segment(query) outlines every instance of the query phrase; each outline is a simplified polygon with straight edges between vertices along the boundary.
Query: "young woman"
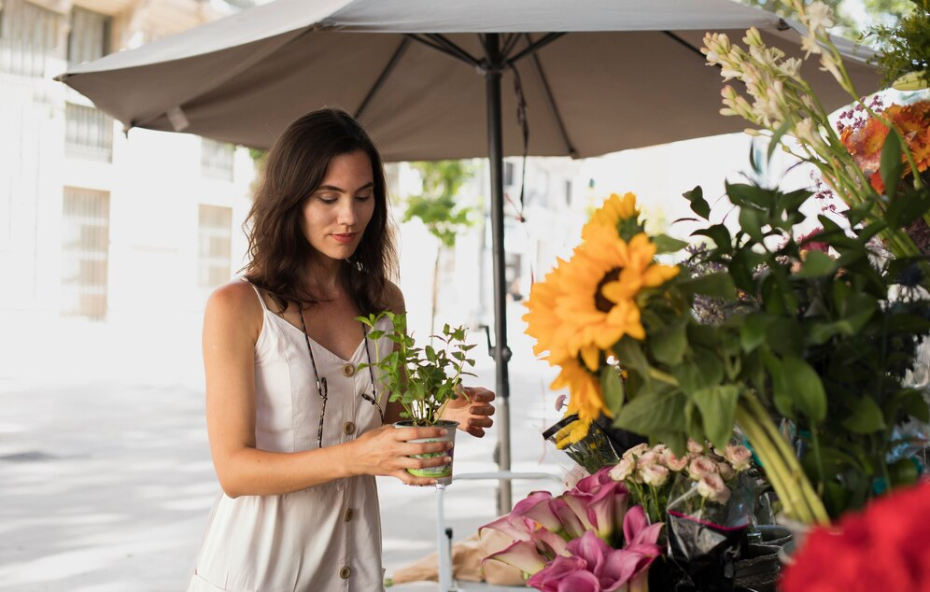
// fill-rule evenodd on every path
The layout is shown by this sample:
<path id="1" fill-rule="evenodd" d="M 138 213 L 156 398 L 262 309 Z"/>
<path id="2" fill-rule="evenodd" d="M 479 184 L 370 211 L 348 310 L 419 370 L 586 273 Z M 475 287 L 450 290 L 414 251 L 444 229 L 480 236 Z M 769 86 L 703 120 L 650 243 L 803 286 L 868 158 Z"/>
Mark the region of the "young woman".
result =
<path id="1" fill-rule="evenodd" d="M 445 431 L 435 428 L 393 429 L 400 411 L 376 385 L 371 369 L 357 370 L 359 364 L 373 362 L 374 351 L 390 352 L 390 341 L 374 345 L 355 316 L 384 310 L 405 311 L 401 291 L 387 279 L 396 266 L 388 216 L 385 181 L 381 156 L 359 124 L 344 112 L 328 109 L 310 113 L 291 124 L 268 154 L 264 177 L 249 216 L 250 261 L 244 278 L 217 289 L 206 306 L 203 339 L 207 397 L 207 425 L 213 462 L 223 491 L 215 503 L 188 592 L 242 591 L 275 592 L 353 590 L 368 592 L 383 589 L 380 518 L 375 476 L 393 476 L 410 485 L 433 485 L 433 479 L 412 477 L 405 469 L 444 465 L 449 458 L 411 459 L 408 455 L 446 451 L 446 443 L 408 443 L 413 439 L 434 437 Z M 460 428 L 480 438 L 492 423 L 494 394 L 478 387 L 448 406 L 445 418 L 460 422 Z"/>

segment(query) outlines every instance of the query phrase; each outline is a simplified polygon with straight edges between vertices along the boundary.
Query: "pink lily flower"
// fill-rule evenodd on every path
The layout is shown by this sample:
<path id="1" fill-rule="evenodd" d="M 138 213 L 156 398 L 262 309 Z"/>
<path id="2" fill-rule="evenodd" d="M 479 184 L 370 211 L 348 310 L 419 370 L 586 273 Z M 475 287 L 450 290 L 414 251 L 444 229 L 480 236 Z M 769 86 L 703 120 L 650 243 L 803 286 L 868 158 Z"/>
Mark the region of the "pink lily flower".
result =
<path id="1" fill-rule="evenodd" d="M 479 533 L 486 528 L 498 531 L 517 541 L 531 541 L 536 524 L 533 520 L 520 516 L 514 516 L 509 514 L 495 520 L 479 528 Z"/>
<path id="2" fill-rule="evenodd" d="M 552 532 L 557 533 L 563 529 L 562 523 L 550 507 L 550 504 L 553 498 L 550 492 L 546 491 L 531 492 L 528 497 L 516 504 L 510 514 L 513 518 L 518 516 L 531 519 L 538 523 L 544 528 Z"/>
<path id="3" fill-rule="evenodd" d="M 562 592 L 566 589 L 560 586 L 563 580 L 576 573 L 583 573 L 586 568 L 586 563 L 583 559 L 576 557 L 566 557 L 558 556 L 543 569 L 539 571 L 529 578 L 526 583 L 529 587 L 534 588 L 542 592 Z M 597 578 L 591 574 L 594 578 L 594 582 L 597 583 Z M 574 578 L 568 582 L 574 583 Z M 597 588 L 592 589 L 597 592 Z"/>
<path id="4" fill-rule="evenodd" d="M 523 572 L 531 575 L 536 574 L 545 568 L 548 561 L 546 557 L 540 555 L 534 542 L 524 541 L 515 541 L 513 544 L 502 550 L 488 556 L 483 559 L 482 564 L 493 559 L 507 564 L 517 568 Z"/>
<path id="5" fill-rule="evenodd" d="M 576 538 L 581 536 L 587 530 L 577 514 L 569 506 L 563 496 L 552 500 L 550 506 L 559 519 L 563 526 L 566 534 L 571 538 Z"/>

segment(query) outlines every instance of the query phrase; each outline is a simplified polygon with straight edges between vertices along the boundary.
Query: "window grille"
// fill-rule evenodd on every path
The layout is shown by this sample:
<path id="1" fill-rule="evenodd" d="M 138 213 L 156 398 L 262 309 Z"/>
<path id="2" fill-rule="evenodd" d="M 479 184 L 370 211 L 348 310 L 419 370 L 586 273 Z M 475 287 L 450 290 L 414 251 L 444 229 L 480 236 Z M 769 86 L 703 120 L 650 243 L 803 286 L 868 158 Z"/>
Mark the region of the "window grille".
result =
<path id="1" fill-rule="evenodd" d="M 68 61 L 69 67 L 98 59 L 109 53 L 109 41 L 112 18 L 106 15 L 101 14 L 75 6 L 71 13 L 71 27 L 68 39 Z"/>
<path id="2" fill-rule="evenodd" d="M 200 205 L 199 214 L 198 288 L 214 288 L 230 280 L 231 276 L 232 216 L 232 209 L 227 207 Z"/>
<path id="3" fill-rule="evenodd" d="M 233 179 L 234 147 L 232 144 L 202 138 L 201 163 L 201 169 L 204 176 L 209 178 L 232 181 Z"/>
<path id="4" fill-rule="evenodd" d="M 4 0 L 0 22 L 0 71 L 10 74 L 32 77 L 45 77 L 47 62 L 56 57 L 56 50 L 59 32 L 65 18 L 54 12 L 24 0 Z"/>
<path id="5" fill-rule="evenodd" d="M 113 119 L 95 108 L 75 104 L 66 103 L 66 156 L 108 162 L 112 160 L 113 132 Z"/>
<path id="6" fill-rule="evenodd" d="M 109 192 L 66 187 L 64 193 L 62 220 L 61 313 L 66 316 L 80 316 L 98 320 L 105 318 L 107 307 L 109 234 Z"/>

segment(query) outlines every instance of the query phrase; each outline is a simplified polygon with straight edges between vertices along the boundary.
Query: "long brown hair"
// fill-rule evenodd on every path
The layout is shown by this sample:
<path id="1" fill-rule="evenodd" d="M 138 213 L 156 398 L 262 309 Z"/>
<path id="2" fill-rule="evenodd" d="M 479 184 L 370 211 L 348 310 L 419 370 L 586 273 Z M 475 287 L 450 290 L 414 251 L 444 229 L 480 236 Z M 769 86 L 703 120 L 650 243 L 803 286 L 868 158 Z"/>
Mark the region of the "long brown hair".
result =
<path id="1" fill-rule="evenodd" d="M 375 209 L 357 249 L 342 267 L 342 280 L 361 313 L 379 312 L 387 308 L 385 289 L 389 276 L 395 276 L 397 265 L 392 228 L 388 217 L 385 175 L 380 154 L 360 124 L 344 111 L 336 109 L 321 109 L 304 115 L 289 126 L 268 153 L 264 172 L 243 228 L 248 236 L 250 262 L 244 267 L 246 279 L 269 292 L 283 311 L 289 301 L 302 305 L 317 302 L 319 298 L 307 291 L 301 277 L 308 259 L 319 255 L 308 242 L 300 226 L 304 203 L 322 183 L 331 160 L 335 157 L 360 151 L 369 157 L 373 172 Z"/>

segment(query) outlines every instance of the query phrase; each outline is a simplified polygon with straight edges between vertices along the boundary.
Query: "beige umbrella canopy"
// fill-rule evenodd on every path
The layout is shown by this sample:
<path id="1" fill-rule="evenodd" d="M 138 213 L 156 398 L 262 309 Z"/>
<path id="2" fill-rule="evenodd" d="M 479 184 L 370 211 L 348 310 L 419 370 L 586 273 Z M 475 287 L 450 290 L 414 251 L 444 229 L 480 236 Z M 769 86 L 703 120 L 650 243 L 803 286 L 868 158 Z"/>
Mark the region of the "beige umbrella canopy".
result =
<path id="1" fill-rule="evenodd" d="M 59 78 L 128 126 L 188 132 L 252 147 L 267 148 L 288 123 L 309 110 L 328 104 L 357 114 L 389 160 L 423 160 L 487 156 L 486 83 L 479 71 L 487 57 L 480 34 L 501 33 L 500 43 L 513 67 L 504 69 L 502 98 L 504 155 L 522 154 L 522 133 L 514 115 L 513 71 L 518 71 L 527 107 L 530 155 L 587 157 L 630 148 L 735 131 L 744 127 L 740 119 L 719 116 L 721 81 L 717 70 L 706 66 L 698 51 L 704 31 L 725 31 L 737 40 L 751 24 L 791 53 L 799 53 L 799 35 L 777 16 L 725 0 L 474 0 L 459 3 L 429 0 L 279 0 L 153 43 L 74 68 Z M 838 106 L 849 100 L 829 76 L 810 65 L 804 73 L 827 104 Z M 876 88 L 871 70 L 859 60 L 850 60 L 851 75 L 866 92 Z M 514 60 L 530 45 L 543 43 L 537 50 Z"/>
<path id="2" fill-rule="evenodd" d="M 524 153 L 524 129 L 514 115 L 523 100 L 529 133 L 525 151 L 531 155 L 587 157 L 630 148 L 736 131 L 745 125 L 740 119 L 719 116 L 721 80 L 717 69 L 705 66 L 699 50 L 705 31 L 721 31 L 738 40 L 750 25 L 759 28 L 766 43 L 777 45 L 790 55 L 800 55 L 799 27 L 766 12 L 724 0 L 279 0 L 168 38 L 77 67 L 58 78 L 90 98 L 96 106 L 131 127 L 186 132 L 253 147 L 268 147 L 288 123 L 308 111 L 325 106 L 340 107 L 358 117 L 388 160 L 430 160 L 488 156 L 490 165 L 495 304 L 498 419 L 502 469 L 509 469 L 508 375 L 504 288 L 502 157 Z M 809 63 L 802 72 L 827 107 L 839 107 L 849 99 L 828 74 Z M 875 90 L 878 79 L 847 43 L 849 74 L 863 93 Z M 509 486 L 501 487 L 501 510 L 510 508 Z"/>

